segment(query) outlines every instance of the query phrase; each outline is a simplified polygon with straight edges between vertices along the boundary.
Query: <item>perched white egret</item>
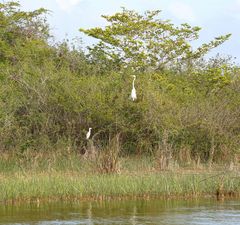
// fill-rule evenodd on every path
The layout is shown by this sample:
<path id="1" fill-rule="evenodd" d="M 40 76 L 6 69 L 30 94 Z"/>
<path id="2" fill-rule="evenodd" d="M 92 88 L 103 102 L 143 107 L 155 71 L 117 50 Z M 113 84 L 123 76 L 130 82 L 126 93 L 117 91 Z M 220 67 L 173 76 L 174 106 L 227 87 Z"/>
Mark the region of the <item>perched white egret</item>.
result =
<path id="1" fill-rule="evenodd" d="M 90 126 L 89 130 L 86 135 L 86 139 L 88 140 L 90 138 L 91 134 L 91 130 L 92 128 Z"/>
<path id="2" fill-rule="evenodd" d="M 133 75 L 133 81 L 132 86 L 131 97 L 134 102 L 137 98 L 136 91 L 134 84 L 135 80 L 136 80 L 136 77 L 137 76 Z"/>

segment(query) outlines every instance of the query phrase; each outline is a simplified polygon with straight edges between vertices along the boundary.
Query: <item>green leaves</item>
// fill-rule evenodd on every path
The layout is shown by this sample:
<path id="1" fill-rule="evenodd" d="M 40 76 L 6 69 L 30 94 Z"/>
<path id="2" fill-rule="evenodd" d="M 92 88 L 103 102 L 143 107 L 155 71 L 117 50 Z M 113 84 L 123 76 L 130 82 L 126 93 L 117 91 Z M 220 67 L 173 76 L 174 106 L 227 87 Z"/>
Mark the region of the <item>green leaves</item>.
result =
<path id="1" fill-rule="evenodd" d="M 198 48 L 197 49 L 193 54 L 194 59 L 195 58 L 199 58 L 203 56 L 208 53 L 211 49 L 215 48 L 220 45 L 224 43 L 226 41 L 231 37 L 231 34 L 226 34 L 228 35 L 223 35 L 215 38 L 214 40 L 207 44 L 203 44 Z"/>
<path id="2" fill-rule="evenodd" d="M 198 38 L 200 28 L 184 24 L 176 26 L 169 21 L 162 20 L 158 18 L 160 11 L 148 11 L 141 15 L 137 12 L 124 9 L 112 16 L 102 16 L 110 23 L 105 28 L 81 29 L 85 34 L 99 39 L 99 43 L 90 47 L 87 55 L 80 47 L 65 41 L 51 46 L 48 41 L 48 26 L 44 18 L 45 10 L 41 9 L 30 12 L 21 11 L 18 4 L 9 3 L 0 5 L 0 149 L 45 149 L 49 147 L 54 149 L 57 143 L 65 143 L 78 149 L 84 146 L 87 127 L 93 127 L 94 143 L 101 145 L 108 142 L 110 137 L 121 133 L 121 142 L 125 152 L 153 152 L 167 141 L 175 158 L 178 151 L 185 148 L 190 149 L 193 154 L 202 155 L 207 158 L 211 146 L 212 134 L 219 149 L 229 148 L 232 153 L 239 145 L 239 95 L 239 69 L 227 59 L 216 57 L 205 61 L 201 58 L 211 49 L 225 42 L 231 35 L 221 36 L 209 43 L 202 45 L 194 51 L 191 47 L 191 41 Z M 133 70 L 137 77 L 135 84 L 138 96 L 137 101 L 133 102 L 130 98 Z M 193 69 L 187 71 L 187 65 Z M 169 133 L 169 139 L 163 136 Z M 181 74 L 181 68 L 186 70 Z"/>
<path id="3" fill-rule="evenodd" d="M 89 48 L 91 54 L 96 55 L 95 52 L 97 50 L 102 52 L 101 56 L 105 56 L 106 59 L 115 60 L 117 56 L 120 64 L 131 67 L 134 71 L 159 70 L 171 67 L 177 64 L 182 64 L 183 66 L 191 60 L 195 60 L 201 58 L 211 50 L 229 39 L 230 34 L 218 37 L 209 43 L 201 45 L 196 51 L 192 50 L 190 43 L 192 41 L 198 39 L 201 28 L 197 26 L 193 27 L 186 23 L 182 24 L 178 27 L 173 25 L 170 21 L 158 19 L 160 11 L 159 10 L 151 11 L 147 11 L 142 15 L 132 10 L 128 10 L 122 7 L 122 12 L 119 12 L 111 16 L 101 16 L 111 24 L 104 28 L 80 29 L 80 32 L 100 40 L 100 42 L 92 47 Z"/>

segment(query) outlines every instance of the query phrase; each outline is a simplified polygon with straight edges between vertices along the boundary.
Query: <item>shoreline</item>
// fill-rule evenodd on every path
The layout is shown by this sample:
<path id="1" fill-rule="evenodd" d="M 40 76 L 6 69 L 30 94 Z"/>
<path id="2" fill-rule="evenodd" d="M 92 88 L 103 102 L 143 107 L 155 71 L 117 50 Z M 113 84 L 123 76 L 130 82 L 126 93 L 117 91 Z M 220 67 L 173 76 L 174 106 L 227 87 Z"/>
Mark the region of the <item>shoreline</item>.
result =
<path id="1" fill-rule="evenodd" d="M 215 194 L 205 194 L 196 196 L 178 196 L 174 195 L 170 196 L 156 196 L 152 195 L 140 196 L 100 196 L 96 197 L 87 196 L 83 197 L 77 196 L 65 197 L 67 198 L 61 197 L 53 197 L 43 198 L 21 199 L 12 199 L 1 201 L 0 202 L 1 207 L 2 206 L 15 205 L 37 204 L 36 205 L 52 203 L 59 203 L 57 202 L 67 203 L 90 202 L 100 202 L 105 201 L 103 202 L 114 201 L 123 201 L 142 200 L 146 201 L 155 200 L 165 201 L 178 200 L 189 201 L 200 200 L 204 200 L 204 199 L 220 201 L 236 200 L 240 199 L 240 193 L 236 194 L 233 195 L 235 196 L 229 196 L 227 192 L 222 199 L 218 199 Z"/>
<path id="2" fill-rule="evenodd" d="M 11 176 L 0 176 L 0 204 L 7 205 L 12 205 L 20 203 L 37 204 L 48 202 L 62 201 L 66 202 L 75 201 L 96 201 L 119 200 L 144 199 L 144 200 L 157 199 L 183 199 L 187 200 L 191 199 L 210 198 L 219 200 L 230 199 L 236 199 L 240 197 L 240 180 L 235 178 L 238 173 L 228 172 L 221 176 L 213 176 L 212 179 L 210 174 L 203 173 L 193 174 L 170 172 L 159 172 L 161 173 L 137 174 L 123 174 L 81 175 L 71 175 L 68 173 L 54 173 L 40 174 L 36 173 L 30 174 L 19 174 Z M 217 174 L 212 171 L 212 175 Z M 200 182 L 204 179 L 204 182 Z"/>

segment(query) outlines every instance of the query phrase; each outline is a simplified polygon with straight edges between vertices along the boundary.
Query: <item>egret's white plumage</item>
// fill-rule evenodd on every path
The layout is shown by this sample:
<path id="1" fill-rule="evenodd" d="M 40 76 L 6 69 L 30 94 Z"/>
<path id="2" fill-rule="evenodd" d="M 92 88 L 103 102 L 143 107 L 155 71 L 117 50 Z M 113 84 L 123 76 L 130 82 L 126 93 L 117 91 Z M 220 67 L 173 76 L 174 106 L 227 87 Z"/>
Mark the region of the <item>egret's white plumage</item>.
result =
<path id="1" fill-rule="evenodd" d="M 133 75 L 133 79 L 134 77 L 132 85 L 131 97 L 134 102 L 137 98 L 136 90 L 134 84 L 136 77 L 137 76 Z"/>
<path id="2" fill-rule="evenodd" d="M 93 128 L 89 128 L 89 130 L 86 135 L 86 139 L 88 140 L 90 138 L 91 134 L 91 129 Z"/>

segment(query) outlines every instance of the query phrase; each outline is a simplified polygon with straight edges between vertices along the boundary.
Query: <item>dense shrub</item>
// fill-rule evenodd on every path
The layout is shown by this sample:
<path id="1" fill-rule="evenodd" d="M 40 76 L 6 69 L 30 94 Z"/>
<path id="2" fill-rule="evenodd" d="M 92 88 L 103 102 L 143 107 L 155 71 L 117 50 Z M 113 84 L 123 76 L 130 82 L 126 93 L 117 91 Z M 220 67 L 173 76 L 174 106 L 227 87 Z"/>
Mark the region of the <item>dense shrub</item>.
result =
<path id="1" fill-rule="evenodd" d="M 1 29 L 0 42 L 0 144 L 1 150 L 11 151 L 40 150 L 50 151 L 62 144 L 79 150 L 86 144 L 85 135 L 88 127 L 92 127 L 92 138 L 94 145 L 106 145 L 114 136 L 119 135 L 123 154 L 151 154 L 162 145 L 167 142 L 171 148 L 171 155 L 177 159 L 182 149 L 190 149 L 192 159 L 199 157 L 204 161 L 214 160 L 218 161 L 230 159 L 240 150 L 240 72 L 236 65 L 219 60 L 217 66 L 210 60 L 205 62 L 204 67 L 199 66 L 202 62 L 196 60 L 192 66 L 179 71 L 174 67 L 169 67 L 162 70 L 150 70 L 135 71 L 136 77 L 137 101 L 133 102 L 130 98 L 132 79 L 132 68 L 115 64 L 112 60 L 105 58 L 103 62 L 96 53 L 91 57 L 82 50 L 65 41 L 52 45 L 48 44 L 50 37 L 44 15 L 46 11 L 42 9 L 29 13 L 18 11 L 19 7 L 17 3 L 0 4 Z M 8 27 L 11 22 L 13 27 Z"/>

